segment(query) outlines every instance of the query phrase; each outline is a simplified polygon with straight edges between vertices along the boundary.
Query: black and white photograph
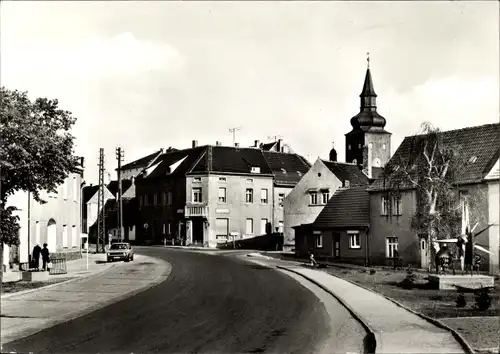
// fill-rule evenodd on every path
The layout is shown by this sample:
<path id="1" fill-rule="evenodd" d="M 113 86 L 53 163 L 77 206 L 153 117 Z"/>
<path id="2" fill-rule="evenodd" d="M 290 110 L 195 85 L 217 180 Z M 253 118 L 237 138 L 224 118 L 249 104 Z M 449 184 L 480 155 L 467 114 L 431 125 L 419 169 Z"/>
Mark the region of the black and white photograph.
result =
<path id="1" fill-rule="evenodd" d="M 219 353 L 348 354 L 439 353 L 500 354 L 500 3 L 496 1 L 240 1 L 148 0 L 53 1 L 3 0 L 0 5 L 0 353 L 75 353 L 80 354 Z"/>

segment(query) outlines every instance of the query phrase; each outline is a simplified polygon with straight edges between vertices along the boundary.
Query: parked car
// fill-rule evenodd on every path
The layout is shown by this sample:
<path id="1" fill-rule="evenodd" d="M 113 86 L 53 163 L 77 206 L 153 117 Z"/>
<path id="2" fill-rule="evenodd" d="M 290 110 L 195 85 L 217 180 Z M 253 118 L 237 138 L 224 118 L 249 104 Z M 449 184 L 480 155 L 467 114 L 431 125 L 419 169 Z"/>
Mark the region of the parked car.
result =
<path id="1" fill-rule="evenodd" d="M 114 243 L 112 244 L 107 252 L 107 262 L 111 262 L 115 260 L 122 260 L 126 262 L 133 261 L 134 257 L 134 251 L 129 243 L 119 242 L 121 243 Z"/>

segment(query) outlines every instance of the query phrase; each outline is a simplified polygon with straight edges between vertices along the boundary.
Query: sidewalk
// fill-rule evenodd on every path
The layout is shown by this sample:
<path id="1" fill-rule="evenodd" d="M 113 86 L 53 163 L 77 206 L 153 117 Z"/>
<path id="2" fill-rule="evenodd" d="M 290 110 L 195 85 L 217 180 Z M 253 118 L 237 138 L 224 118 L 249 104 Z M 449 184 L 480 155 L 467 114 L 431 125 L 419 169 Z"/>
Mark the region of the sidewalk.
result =
<path id="1" fill-rule="evenodd" d="M 398 306 L 382 296 L 357 286 L 351 283 L 321 271 L 303 268 L 299 266 L 278 266 L 277 267 L 300 275 L 326 290 L 334 296 L 374 333 L 376 340 L 376 353 L 464 353 L 465 351 L 449 331 L 440 328 L 412 313 Z"/>
<path id="2" fill-rule="evenodd" d="M 111 265 L 96 263 L 104 255 L 88 255 L 95 256 L 92 263 L 89 256 L 89 268 L 87 272 L 84 260 L 68 262 L 68 275 L 71 262 L 71 272 L 78 277 L 72 280 L 32 290 L 4 295 L 1 299 L 1 337 L 0 342 L 4 344 L 30 335 L 52 326 L 81 316 L 138 293 L 166 280 L 171 270 L 170 263 L 154 258 L 136 254 L 133 262 L 126 262 L 111 263 Z"/>

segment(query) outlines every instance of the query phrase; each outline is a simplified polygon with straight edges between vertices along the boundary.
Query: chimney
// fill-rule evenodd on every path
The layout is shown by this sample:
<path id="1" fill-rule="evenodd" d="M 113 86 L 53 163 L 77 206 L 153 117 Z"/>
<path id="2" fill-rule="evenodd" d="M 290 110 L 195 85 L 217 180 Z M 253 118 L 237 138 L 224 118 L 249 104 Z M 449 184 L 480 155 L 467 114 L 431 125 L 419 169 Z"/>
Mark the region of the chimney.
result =
<path id="1" fill-rule="evenodd" d="M 194 148 L 198 146 L 198 141 L 197 140 L 193 140 L 192 143 L 192 148 Z"/>
<path id="2" fill-rule="evenodd" d="M 369 143 L 363 147 L 363 172 L 367 175 L 369 179 L 372 179 L 372 143 Z"/>
<path id="3" fill-rule="evenodd" d="M 277 150 L 279 152 L 283 152 L 282 141 L 282 139 L 278 139 Z"/>
<path id="4" fill-rule="evenodd" d="M 235 143 L 235 147 L 239 147 L 239 143 Z"/>
<path id="5" fill-rule="evenodd" d="M 221 146 L 222 144 L 220 141 L 216 141 L 216 146 Z"/>
<path id="6" fill-rule="evenodd" d="M 255 140 L 254 143 L 254 147 L 259 148 L 260 146 L 260 141 L 259 140 Z"/>

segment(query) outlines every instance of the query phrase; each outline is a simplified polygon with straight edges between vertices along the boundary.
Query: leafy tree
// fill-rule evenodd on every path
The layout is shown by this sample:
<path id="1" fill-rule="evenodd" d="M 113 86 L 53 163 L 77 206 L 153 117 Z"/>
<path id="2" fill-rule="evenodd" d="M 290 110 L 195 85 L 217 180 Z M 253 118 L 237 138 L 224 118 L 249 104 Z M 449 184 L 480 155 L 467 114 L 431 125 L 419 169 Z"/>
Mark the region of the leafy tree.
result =
<path id="1" fill-rule="evenodd" d="M 455 237 L 462 233 L 462 206 L 460 193 L 455 182 L 468 162 L 464 160 L 464 156 L 461 152 L 461 147 L 451 141 L 443 139 L 443 133 L 426 121 L 422 124 L 420 133 L 411 137 L 408 149 L 403 158 L 396 157 L 392 162 L 385 167 L 383 175 L 386 198 L 390 201 L 401 198 L 401 190 L 410 189 L 416 190 L 416 212 L 411 216 L 410 226 L 417 234 L 426 236 L 429 247 L 428 258 L 429 271 L 433 263 L 436 250 L 431 247 L 437 239 L 445 239 Z M 484 194 L 477 188 L 468 194 L 468 207 L 473 208 L 484 200 Z M 484 220 L 484 216 L 480 213 L 474 213 L 471 222 Z M 388 202 L 389 216 L 394 203 Z"/>
<path id="2" fill-rule="evenodd" d="M 58 108 L 58 99 L 37 98 L 32 102 L 28 97 L 27 92 L 13 91 L 0 86 L 0 187 L 0 210 L 1 214 L 0 253 L 0 261 L 3 256 L 3 244 L 14 245 L 19 244 L 18 233 L 19 227 L 17 218 L 13 213 L 16 208 L 6 206 L 7 198 L 18 191 L 30 192 L 36 202 L 45 203 L 40 191 L 55 192 L 57 187 L 77 165 L 78 160 L 74 155 L 74 137 L 69 132 L 76 120 L 69 112 Z"/>

